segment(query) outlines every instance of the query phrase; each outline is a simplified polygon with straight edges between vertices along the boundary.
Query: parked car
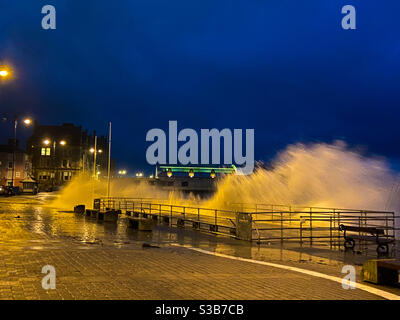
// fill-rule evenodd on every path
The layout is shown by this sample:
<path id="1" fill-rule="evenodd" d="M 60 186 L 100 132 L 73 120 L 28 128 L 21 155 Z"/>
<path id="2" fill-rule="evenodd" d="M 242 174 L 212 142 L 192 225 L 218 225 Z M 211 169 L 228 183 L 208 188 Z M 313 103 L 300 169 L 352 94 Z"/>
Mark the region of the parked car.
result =
<path id="1" fill-rule="evenodd" d="M 6 196 L 11 196 L 15 195 L 13 188 L 10 186 L 1 186 L 1 195 Z"/>
<path id="2" fill-rule="evenodd" d="M 22 194 L 22 191 L 20 187 L 4 186 L 0 186 L 0 195 L 7 196 L 11 196 L 18 195 Z"/>

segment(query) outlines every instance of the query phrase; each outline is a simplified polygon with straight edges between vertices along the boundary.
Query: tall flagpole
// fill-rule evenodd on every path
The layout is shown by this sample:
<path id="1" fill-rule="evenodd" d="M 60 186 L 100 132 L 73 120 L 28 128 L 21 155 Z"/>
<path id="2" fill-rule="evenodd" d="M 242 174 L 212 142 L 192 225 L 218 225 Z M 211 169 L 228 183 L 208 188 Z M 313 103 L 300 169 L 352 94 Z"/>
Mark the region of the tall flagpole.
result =
<path id="1" fill-rule="evenodd" d="M 110 180 L 111 162 L 111 140 L 112 128 L 112 124 L 110 121 L 109 126 L 109 131 L 108 152 L 108 177 L 107 194 L 107 198 L 111 197 L 110 196 Z"/>

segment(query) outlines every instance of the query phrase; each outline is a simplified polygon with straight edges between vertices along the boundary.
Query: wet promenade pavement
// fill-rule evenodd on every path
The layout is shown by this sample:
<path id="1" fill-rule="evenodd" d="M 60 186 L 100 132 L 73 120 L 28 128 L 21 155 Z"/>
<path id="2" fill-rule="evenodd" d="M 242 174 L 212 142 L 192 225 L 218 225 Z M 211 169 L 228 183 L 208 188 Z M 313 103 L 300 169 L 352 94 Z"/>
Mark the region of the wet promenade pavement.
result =
<path id="1" fill-rule="evenodd" d="M 259 246 L 236 240 L 209 235 L 189 230 L 171 229 L 167 227 L 157 227 L 152 233 L 127 230 L 125 218 L 121 217 L 118 224 L 99 222 L 79 216 L 71 212 L 62 212 L 46 206 L 51 195 L 44 194 L 36 196 L 21 196 L 9 198 L 0 198 L 0 299 L 382 299 L 383 297 L 364 290 L 344 290 L 340 283 L 303 273 L 209 255 L 181 247 L 186 246 L 243 258 L 255 259 L 315 271 L 337 277 L 344 277 L 341 271 L 344 264 L 361 264 L 362 258 L 354 255 L 346 256 L 342 254 L 330 253 L 326 250 L 289 248 L 283 249 L 277 246 Z M 46 265 L 53 265 L 56 271 L 56 290 L 46 290 L 42 288 L 42 268 Z M 400 296 L 400 289 L 379 287 L 379 288 Z M 144 243 L 155 245 L 160 248 L 143 248 Z"/>

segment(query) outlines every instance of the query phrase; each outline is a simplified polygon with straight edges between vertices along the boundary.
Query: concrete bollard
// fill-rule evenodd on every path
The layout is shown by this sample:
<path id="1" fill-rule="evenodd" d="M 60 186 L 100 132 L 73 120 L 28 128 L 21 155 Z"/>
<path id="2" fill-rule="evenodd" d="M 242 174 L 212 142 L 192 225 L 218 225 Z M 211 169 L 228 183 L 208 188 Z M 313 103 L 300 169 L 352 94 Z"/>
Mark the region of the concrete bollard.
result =
<path id="1" fill-rule="evenodd" d="M 140 219 L 139 222 L 139 231 L 152 231 L 154 224 L 154 223 L 152 219 Z"/>
<path id="2" fill-rule="evenodd" d="M 127 227 L 130 228 L 136 229 L 140 231 L 152 231 L 154 224 L 153 220 L 152 219 L 148 219 L 138 218 L 129 217 L 127 220 Z"/>
<path id="3" fill-rule="evenodd" d="M 162 220 L 165 225 L 169 225 L 170 222 L 170 218 L 168 217 L 163 217 Z"/>
<path id="4" fill-rule="evenodd" d="M 129 216 L 131 216 L 131 211 L 126 211 L 126 215 Z"/>
<path id="5" fill-rule="evenodd" d="M 109 211 L 105 212 L 104 217 L 104 221 L 109 222 L 117 222 L 118 218 L 118 211 L 110 210 L 112 211 Z"/>
<path id="6" fill-rule="evenodd" d="M 96 210 L 91 210 L 91 212 L 90 217 L 93 218 L 97 218 L 98 211 Z"/>
<path id="7" fill-rule="evenodd" d="M 251 214 L 245 213 L 237 213 L 236 216 L 236 237 L 239 239 L 248 241 L 252 241 L 252 221 Z"/>
<path id="8" fill-rule="evenodd" d="M 197 229 L 196 230 L 200 229 L 200 222 L 193 222 L 192 225 L 193 229 Z"/>
<path id="9" fill-rule="evenodd" d="M 83 214 L 85 213 L 85 205 L 78 205 L 74 207 L 74 213 Z"/>
<path id="10" fill-rule="evenodd" d="M 184 219 L 178 218 L 177 221 L 177 227 L 184 228 L 185 224 L 185 223 Z"/>
<path id="11" fill-rule="evenodd" d="M 102 212 L 98 211 L 97 214 L 96 218 L 98 219 L 96 220 L 104 220 L 104 212 Z"/>
<path id="12" fill-rule="evenodd" d="M 362 267 L 361 274 L 361 279 L 364 281 L 376 284 L 391 285 L 398 285 L 399 281 L 399 276 L 398 272 L 400 268 L 399 262 L 394 259 L 373 259 L 365 262 Z"/>

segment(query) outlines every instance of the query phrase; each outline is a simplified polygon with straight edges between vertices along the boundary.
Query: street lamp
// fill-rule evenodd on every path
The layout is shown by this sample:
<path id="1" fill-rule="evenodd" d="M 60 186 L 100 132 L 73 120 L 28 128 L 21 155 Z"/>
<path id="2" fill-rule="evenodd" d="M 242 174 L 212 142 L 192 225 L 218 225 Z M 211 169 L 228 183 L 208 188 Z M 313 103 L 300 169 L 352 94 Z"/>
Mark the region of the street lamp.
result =
<path id="1" fill-rule="evenodd" d="M 172 177 L 173 174 L 171 168 L 168 168 L 167 171 L 167 175 L 169 178 Z"/>
<path id="2" fill-rule="evenodd" d="M 190 169 L 189 172 L 189 177 L 192 178 L 194 177 L 194 173 L 193 169 Z"/>
<path id="3" fill-rule="evenodd" d="M 210 175 L 210 176 L 213 180 L 216 176 L 215 170 L 213 169 L 212 168 Z"/>
<path id="4" fill-rule="evenodd" d="M 54 183 L 55 177 L 57 171 L 56 158 L 56 146 L 57 144 L 56 139 L 52 139 L 53 141 L 53 168 L 54 172 L 53 173 L 54 175 L 52 179 L 52 187 L 54 187 Z M 44 138 L 43 143 L 45 146 L 49 146 L 51 142 L 52 141 L 48 138 Z M 60 145 L 64 147 L 68 143 L 64 140 L 60 140 L 59 143 Z"/>
<path id="5" fill-rule="evenodd" d="M 98 150 L 97 147 L 97 136 L 95 136 L 95 144 L 93 149 L 93 147 L 89 149 L 89 152 L 93 154 L 94 156 L 93 173 L 93 177 L 96 179 L 98 175 L 97 174 L 97 153 L 102 154 L 103 150 L 101 149 Z"/>
<path id="6" fill-rule="evenodd" d="M 2 65 L 4 66 L 0 66 L 0 77 L 4 79 L 7 78 L 11 77 L 12 73 L 11 70 L 12 69 L 8 66 Z"/>
<path id="7" fill-rule="evenodd" d="M 14 184 L 15 164 L 15 160 L 17 144 L 17 135 L 18 117 L 16 116 L 14 116 L 14 136 L 13 157 L 12 172 L 11 185 L 13 188 Z M 29 119 L 27 118 L 22 121 L 27 125 L 30 125 L 32 121 Z M 6 73 L 8 72 L 4 70 L 1 70 L 0 73 L 3 71 Z"/>
<path id="8" fill-rule="evenodd" d="M 0 80 L 3 81 L 7 81 L 13 77 L 13 72 L 11 67 L 6 65 L 1 65 L 0 68 Z"/>

